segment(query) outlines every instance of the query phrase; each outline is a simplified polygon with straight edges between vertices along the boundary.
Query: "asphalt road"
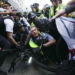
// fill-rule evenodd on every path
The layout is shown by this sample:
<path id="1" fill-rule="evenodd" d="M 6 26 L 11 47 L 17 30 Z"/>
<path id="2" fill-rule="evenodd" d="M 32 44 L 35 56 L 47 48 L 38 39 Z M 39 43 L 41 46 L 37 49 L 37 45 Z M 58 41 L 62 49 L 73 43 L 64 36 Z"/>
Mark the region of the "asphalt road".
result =
<path id="1" fill-rule="evenodd" d="M 45 70 L 41 68 L 34 64 L 31 64 L 29 65 L 23 61 L 24 62 L 18 62 L 15 67 L 15 72 L 10 72 L 9 74 L 8 70 L 10 66 L 10 64 L 12 60 L 13 56 L 8 56 L 10 57 L 7 57 L 3 64 L 1 68 L 2 70 L 8 73 L 8 75 L 57 75 L 55 73 L 48 71 Z M 35 66 L 34 67 L 34 65 L 35 65 Z"/>

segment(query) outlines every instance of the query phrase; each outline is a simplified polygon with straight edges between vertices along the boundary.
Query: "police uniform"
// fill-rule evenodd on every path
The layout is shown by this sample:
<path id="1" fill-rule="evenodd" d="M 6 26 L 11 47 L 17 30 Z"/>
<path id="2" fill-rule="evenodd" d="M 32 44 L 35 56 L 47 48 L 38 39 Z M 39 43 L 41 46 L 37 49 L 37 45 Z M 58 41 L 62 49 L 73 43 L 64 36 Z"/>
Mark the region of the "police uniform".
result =
<path id="1" fill-rule="evenodd" d="M 51 6 L 49 12 L 49 18 L 52 18 L 58 10 L 63 9 L 65 9 L 63 8 L 67 5 L 63 4 L 59 4 L 57 7 Z"/>
<path id="2" fill-rule="evenodd" d="M 64 48 L 67 49 L 66 43 L 65 42 L 59 33 L 56 26 L 55 19 L 52 23 L 51 29 L 52 27 L 53 29 L 51 32 L 52 34 L 53 33 L 53 34 L 56 39 L 57 40 L 56 44 L 56 48 L 57 62 L 59 63 L 65 59 L 66 59 L 67 52 L 66 54 Z M 63 10 L 66 5 L 64 4 L 58 4 L 58 6 L 57 7 L 53 6 L 50 7 L 50 11 L 49 15 L 50 13 L 50 18 L 52 18 L 58 10 L 61 10 L 59 9 Z M 53 1 L 57 1 L 55 0 L 50 0 Z M 53 31 L 54 31 L 54 33 L 52 32 Z M 61 50 L 61 51 L 60 52 L 60 50 Z"/>
<path id="3" fill-rule="evenodd" d="M 31 7 L 32 8 L 34 8 L 37 10 L 32 13 L 35 13 L 39 20 L 40 19 L 44 18 L 44 15 L 40 9 L 37 9 L 39 6 L 39 4 L 38 3 L 34 3 Z"/>
<path id="4" fill-rule="evenodd" d="M 11 18 L 12 17 L 8 17 L 4 19 L 2 16 L 0 19 L 1 20 L 0 25 L 0 44 L 2 48 L 9 48 L 10 47 L 10 43 L 7 38 L 7 34 L 6 36 L 7 32 L 13 32 L 14 24 L 14 23 Z"/>

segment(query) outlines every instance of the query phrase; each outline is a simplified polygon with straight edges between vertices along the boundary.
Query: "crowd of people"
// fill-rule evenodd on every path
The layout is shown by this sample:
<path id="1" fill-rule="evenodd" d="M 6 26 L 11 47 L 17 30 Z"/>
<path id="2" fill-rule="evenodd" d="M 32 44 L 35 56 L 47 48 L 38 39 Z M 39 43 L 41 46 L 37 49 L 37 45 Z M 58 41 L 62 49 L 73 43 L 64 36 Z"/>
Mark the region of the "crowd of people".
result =
<path id="1" fill-rule="evenodd" d="M 74 29 L 75 21 L 75 13 L 74 15 L 75 7 L 75 0 L 71 0 L 68 4 L 64 4 L 63 5 L 62 0 L 49 0 L 52 2 L 52 6 L 50 6 L 47 4 L 46 4 L 41 11 L 39 8 L 39 4 L 37 3 L 32 4 L 31 7 L 32 11 L 28 13 L 23 14 L 14 9 L 12 9 L 11 5 L 7 2 L 1 2 L 0 7 L 0 51 L 5 50 L 6 50 L 14 48 L 20 48 L 21 45 L 19 43 L 22 38 L 22 40 L 26 48 L 27 47 L 32 48 L 32 51 L 37 58 L 36 54 L 37 55 L 39 56 L 41 54 L 41 50 L 43 51 L 46 57 L 48 57 L 48 60 L 52 60 L 50 61 L 60 64 L 57 69 L 56 71 L 56 75 L 75 75 L 75 41 L 74 43 L 75 39 Z M 5 54 L 4 56 L 4 52 L 1 52 L 0 57 L 0 64 L 1 66 L 6 56 Z M 5 74 L 3 75 L 7 75 L 8 74 L 2 71 L 0 72 Z M 3 58 L 1 57 L 2 55 L 3 57 Z"/>

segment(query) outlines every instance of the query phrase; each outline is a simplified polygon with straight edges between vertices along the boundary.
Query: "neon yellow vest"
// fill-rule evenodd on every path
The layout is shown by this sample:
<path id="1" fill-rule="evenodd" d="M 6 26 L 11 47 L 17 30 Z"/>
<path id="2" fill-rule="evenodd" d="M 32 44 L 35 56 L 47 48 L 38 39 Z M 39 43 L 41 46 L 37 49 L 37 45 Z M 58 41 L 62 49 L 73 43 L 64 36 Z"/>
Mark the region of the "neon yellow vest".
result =
<path id="1" fill-rule="evenodd" d="M 53 17 L 54 15 L 54 7 L 52 5 L 49 12 L 51 12 L 49 14 L 49 18 Z M 64 4 L 59 4 L 56 9 L 56 11 L 57 11 L 64 8 L 66 5 Z"/>
<path id="2" fill-rule="evenodd" d="M 31 48 L 35 48 L 40 47 L 38 45 L 31 40 L 30 39 L 29 44 Z M 43 51 L 41 49 L 40 54 L 44 55 Z M 43 36 L 40 32 L 38 33 L 42 36 Z"/>
<path id="3" fill-rule="evenodd" d="M 31 26 L 35 26 L 35 25 L 32 21 Z"/>
<path id="4" fill-rule="evenodd" d="M 67 4 L 59 4 L 56 9 L 56 11 L 61 10 L 59 9 L 63 10 L 66 5 Z M 54 7 L 52 5 L 50 9 L 49 18 L 50 18 L 54 16 L 54 9 L 53 11 Z M 72 17 L 71 14 L 68 14 L 69 17 Z"/>
<path id="5" fill-rule="evenodd" d="M 44 16 L 45 18 L 44 14 L 41 13 L 41 10 L 40 10 L 37 12 L 42 14 L 38 17 L 38 19 L 42 19 Z"/>
<path id="6" fill-rule="evenodd" d="M 38 19 L 42 19 L 44 16 L 45 18 L 44 14 L 41 14 L 38 18 Z"/>

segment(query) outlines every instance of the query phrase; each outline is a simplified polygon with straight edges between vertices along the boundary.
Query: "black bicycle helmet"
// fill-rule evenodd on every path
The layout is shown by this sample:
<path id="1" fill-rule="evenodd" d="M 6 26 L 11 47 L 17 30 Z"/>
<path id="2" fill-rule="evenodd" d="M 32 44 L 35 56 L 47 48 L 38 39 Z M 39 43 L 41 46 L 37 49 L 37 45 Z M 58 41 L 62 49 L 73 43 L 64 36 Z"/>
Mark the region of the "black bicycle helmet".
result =
<path id="1" fill-rule="evenodd" d="M 33 6 L 35 8 L 39 7 L 39 4 L 38 3 L 34 3 Z"/>

